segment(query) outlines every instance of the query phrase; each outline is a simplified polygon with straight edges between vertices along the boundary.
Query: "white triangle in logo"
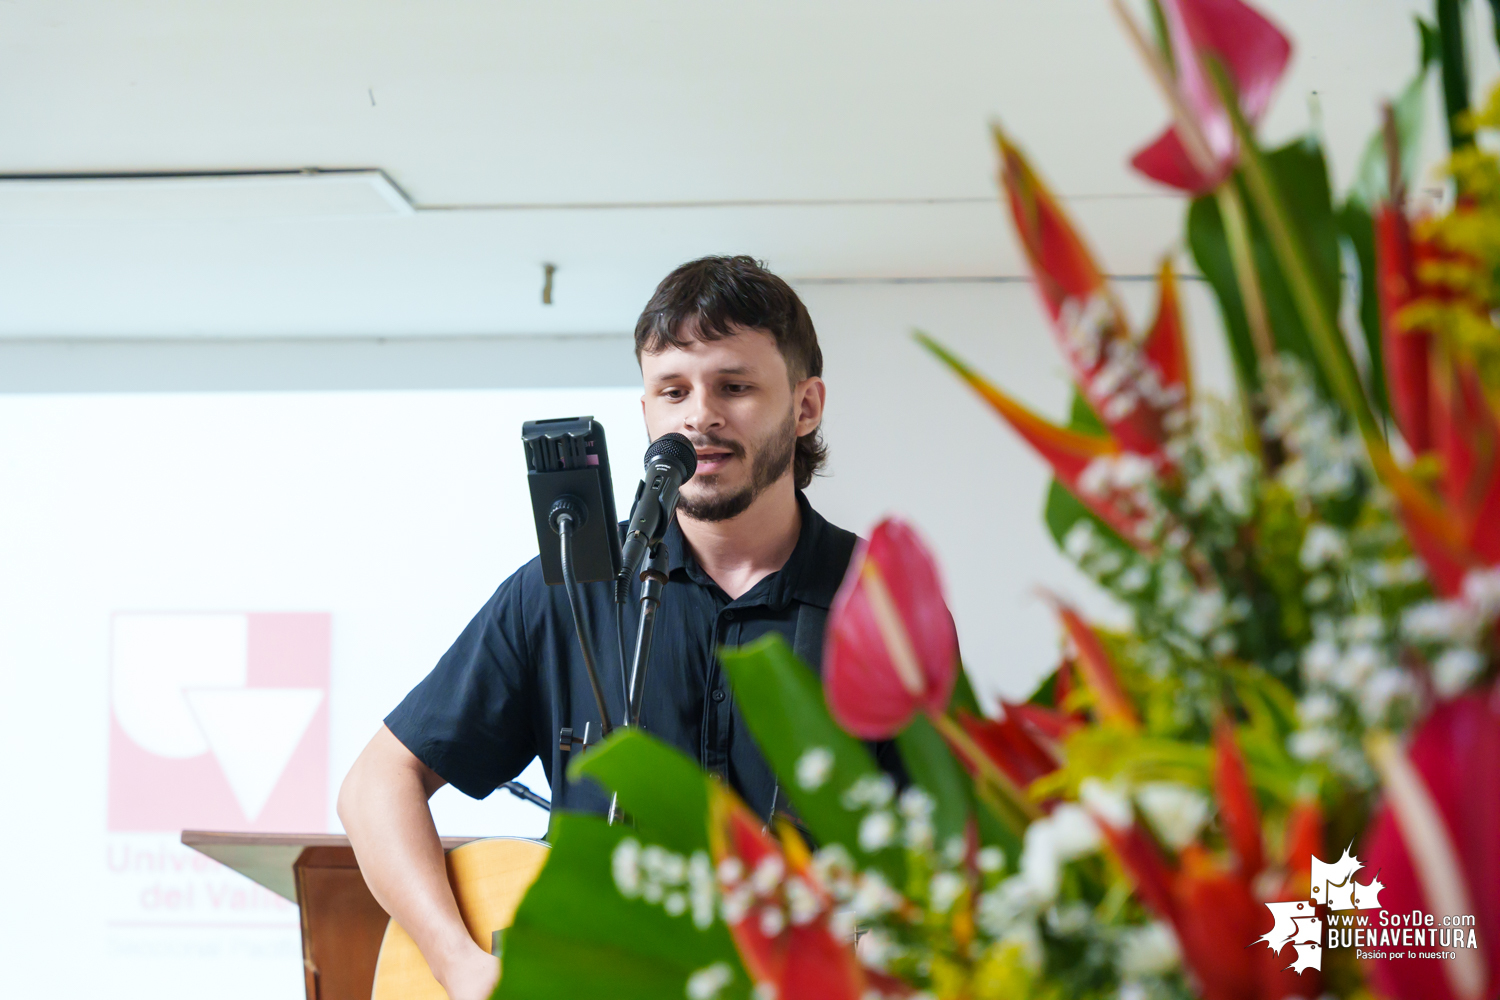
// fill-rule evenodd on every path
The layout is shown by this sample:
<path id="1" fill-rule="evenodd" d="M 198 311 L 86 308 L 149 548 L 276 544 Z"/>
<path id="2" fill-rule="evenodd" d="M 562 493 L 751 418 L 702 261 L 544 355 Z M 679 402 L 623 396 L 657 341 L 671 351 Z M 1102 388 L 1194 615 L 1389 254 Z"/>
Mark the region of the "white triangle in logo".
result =
<path id="1" fill-rule="evenodd" d="M 228 688 L 186 690 L 186 699 L 246 818 L 252 822 L 259 816 L 323 699 L 323 691 L 313 688 Z"/>

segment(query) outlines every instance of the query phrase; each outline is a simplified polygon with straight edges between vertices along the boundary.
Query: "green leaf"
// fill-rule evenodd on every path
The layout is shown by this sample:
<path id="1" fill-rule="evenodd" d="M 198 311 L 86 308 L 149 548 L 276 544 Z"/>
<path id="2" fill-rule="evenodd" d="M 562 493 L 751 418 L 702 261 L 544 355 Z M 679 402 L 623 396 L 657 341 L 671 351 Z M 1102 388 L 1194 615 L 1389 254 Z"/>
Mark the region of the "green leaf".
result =
<path id="1" fill-rule="evenodd" d="M 1359 315 L 1369 364 L 1364 374 L 1367 393 L 1375 408 L 1381 415 L 1388 416 L 1390 411 L 1384 368 L 1378 292 L 1378 280 L 1373 221 L 1369 211 L 1351 197 L 1337 214 L 1340 231 L 1350 245 L 1358 264 L 1360 283 Z"/>
<path id="2" fill-rule="evenodd" d="M 940 851 L 953 837 L 962 837 L 972 810 L 971 782 L 939 733 L 927 718 L 919 714 L 895 739 L 909 777 L 933 798 L 936 808 L 932 817 L 936 843 Z"/>
<path id="3" fill-rule="evenodd" d="M 617 729 L 604 743 L 582 756 L 569 768 L 571 777 L 589 776 L 619 795 L 619 804 L 632 819 L 642 838 L 679 853 L 708 848 L 708 782 L 712 780 L 695 762 L 676 749 L 636 729 Z"/>
<path id="4" fill-rule="evenodd" d="M 1330 317 L 1338 316 L 1340 296 L 1340 264 L 1339 231 L 1332 204 L 1327 167 L 1321 147 L 1311 139 L 1301 139 L 1263 155 L 1264 165 L 1285 198 L 1294 234 L 1305 249 L 1312 286 L 1323 312 Z M 1197 199 L 1189 210 L 1188 241 L 1196 263 L 1215 291 L 1228 334 L 1237 377 L 1243 389 L 1254 391 L 1259 389 L 1258 360 L 1252 342 L 1219 208 L 1213 195 Z M 1255 265 L 1259 275 L 1269 323 L 1278 350 L 1291 352 L 1300 358 L 1314 374 L 1327 397 L 1329 384 L 1255 201 L 1243 196 Z"/>
<path id="5" fill-rule="evenodd" d="M 697 929 L 688 913 L 671 918 L 662 906 L 623 897 L 614 884 L 611 867 L 613 849 L 628 835 L 642 840 L 640 832 L 587 815 L 561 812 L 556 818 L 551 852 L 539 878 L 524 898 L 504 939 L 504 973 L 494 997 L 498 1000 L 601 996 L 622 1000 L 651 1000 L 685 996 L 685 984 L 690 974 L 717 961 L 727 964 L 735 977 L 723 996 L 747 999 L 751 986 L 725 925 L 717 920 L 705 930 Z"/>
<path id="6" fill-rule="evenodd" d="M 857 780 L 881 774 L 865 745 L 841 729 L 829 714 L 817 676 L 796 658 L 779 635 L 772 634 L 745 646 L 721 649 L 719 657 L 731 682 L 740 711 L 794 807 L 799 817 L 820 844 L 840 843 L 859 861 L 879 869 L 892 885 L 904 885 L 905 861 L 902 851 L 892 845 L 870 853 L 859 846 L 858 829 L 863 813 L 845 807 L 840 798 Z M 797 765 L 804 752 L 819 747 L 832 753 L 834 761 L 829 777 L 815 788 L 805 788 L 797 777 Z"/>

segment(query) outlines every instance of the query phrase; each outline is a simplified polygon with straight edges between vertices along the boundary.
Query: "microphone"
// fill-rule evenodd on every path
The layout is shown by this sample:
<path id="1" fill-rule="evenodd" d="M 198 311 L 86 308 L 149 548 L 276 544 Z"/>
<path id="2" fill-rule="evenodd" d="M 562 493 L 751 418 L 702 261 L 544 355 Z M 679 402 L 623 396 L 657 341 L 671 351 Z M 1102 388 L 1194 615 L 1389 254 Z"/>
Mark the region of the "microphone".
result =
<path id="1" fill-rule="evenodd" d="M 624 537 L 620 579 L 625 580 L 634 572 L 647 551 L 661 541 L 674 514 L 681 485 L 694 475 L 697 463 L 695 447 L 683 434 L 668 432 L 652 442 L 645 453 L 645 478 Z"/>

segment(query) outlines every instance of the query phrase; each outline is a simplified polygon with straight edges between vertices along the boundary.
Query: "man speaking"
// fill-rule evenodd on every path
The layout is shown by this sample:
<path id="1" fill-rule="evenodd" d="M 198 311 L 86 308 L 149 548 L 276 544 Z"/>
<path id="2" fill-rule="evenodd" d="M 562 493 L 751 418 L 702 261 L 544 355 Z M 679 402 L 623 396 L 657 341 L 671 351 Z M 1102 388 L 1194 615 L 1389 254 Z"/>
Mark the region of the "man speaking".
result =
<path id="1" fill-rule="evenodd" d="M 757 813 L 769 817 L 778 795 L 775 779 L 737 711 L 715 651 L 776 632 L 816 669 L 820 662 L 824 621 L 856 544 L 855 535 L 830 524 L 812 509 L 802 492 L 826 460 L 819 430 L 826 398 L 820 349 L 809 314 L 790 286 L 746 256 L 705 258 L 680 266 L 661 282 L 635 327 L 635 349 L 643 380 L 642 412 L 650 439 L 675 431 L 693 442 L 697 471 L 681 489 L 676 520 L 665 536 L 670 578 L 659 610 L 641 726 L 723 777 Z M 480 1000 L 490 994 L 499 973 L 496 959 L 473 943 L 458 913 L 427 799 L 447 782 L 470 796 L 484 797 L 540 756 L 553 789 L 553 807 L 603 811 L 609 803 L 597 785 L 567 783 L 558 727 L 600 729 L 564 587 L 546 587 L 538 558 L 507 578 L 431 672 L 394 710 L 352 767 L 339 793 L 338 811 L 375 899 L 408 931 L 452 1000 Z M 592 621 L 606 621 L 614 613 L 610 583 L 581 585 Z M 608 705 L 623 703 L 616 670 L 601 670 Z M 565 677 L 566 705 L 554 696 L 553 670 Z M 884 744 L 876 755 L 894 770 L 894 749 Z"/>

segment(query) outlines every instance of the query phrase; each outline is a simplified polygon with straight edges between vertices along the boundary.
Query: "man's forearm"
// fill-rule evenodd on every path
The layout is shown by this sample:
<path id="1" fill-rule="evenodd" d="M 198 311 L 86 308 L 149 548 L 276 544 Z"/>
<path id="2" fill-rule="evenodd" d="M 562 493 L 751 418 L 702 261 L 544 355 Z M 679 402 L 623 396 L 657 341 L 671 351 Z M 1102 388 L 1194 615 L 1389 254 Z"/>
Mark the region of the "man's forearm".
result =
<path id="1" fill-rule="evenodd" d="M 337 810 L 352 844 L 363 875 L 377 902 L 411 935 L 438 980 L 454 995 L 452 980 L 458 967 L 471 967 L 481 951 L 468 935 L 448 881 L 443 851 L 428 805 L 428 798 L 444 782 L 422 764 L 383 726 L 350 770 L 340 791 Z"/>

